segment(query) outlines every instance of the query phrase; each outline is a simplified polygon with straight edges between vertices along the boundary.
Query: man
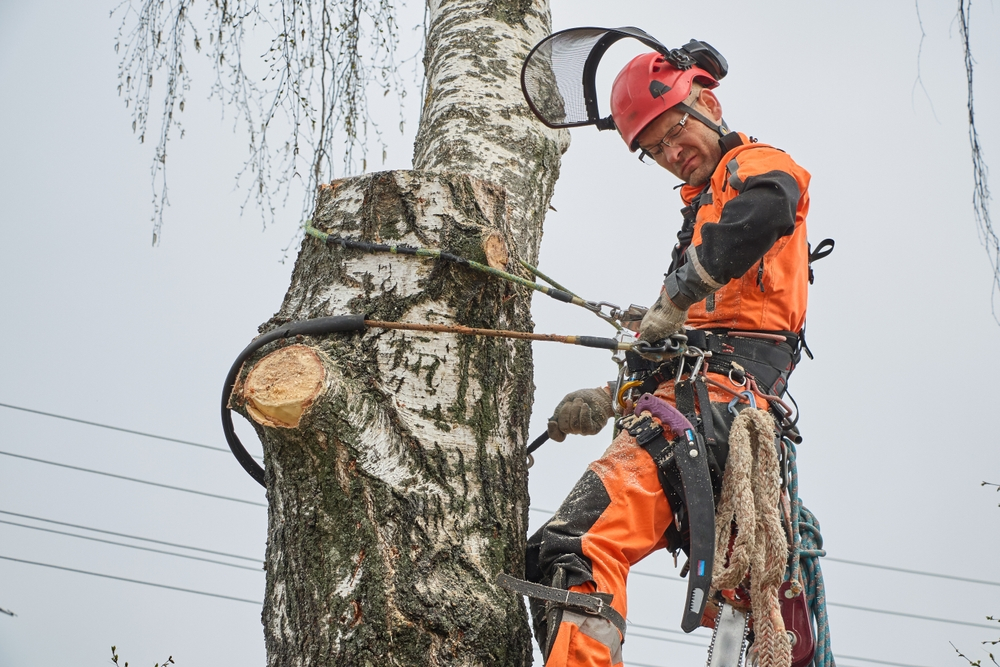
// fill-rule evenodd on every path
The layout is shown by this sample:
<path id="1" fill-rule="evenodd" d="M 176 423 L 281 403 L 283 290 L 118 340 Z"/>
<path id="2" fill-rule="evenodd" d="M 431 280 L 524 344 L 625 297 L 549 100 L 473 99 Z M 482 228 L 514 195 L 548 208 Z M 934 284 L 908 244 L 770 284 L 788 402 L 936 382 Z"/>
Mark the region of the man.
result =
<path id="1" fill-rule="evenodd" d="M 712 352 L 701 372 L 678 366 L 683 360 L 649 368 L 642 389 L 672 403 L 699 423 L 707 444 L 714 490 L 717 495 L 728 450 L 728 435 L 733 416 L 727 408 L 733 396 L 751 389 L 759 406 L 783 392 L 787 378 L 798 359 L 806 312 L 809 252 L 806 237 L 809 174 L 782 151 L 727 130 L 715 89 L 719 82 L 699 66 L 680 69 L 656 52 L 635 57 L 614 81 L 611 104 L 613 121 L 629 148 L 681 179 L 684 220 L 660 296 L 642 319 L 639 338 L 653 343 L 685 329 L 691 346 Z M 630 567 L 658 548 L 687 549 L 689 532 L 676 476 L 658 467 L 653 453 L 645 449 L 624 429 L 601 458 L 592 464 L 555 515 L 529 540 L 526 575 L 531 582 L 599 597 L 614 610 L 589 615 L 578 606 L 531 600 L 536 634 L 548 667 L 619 665 L 626 609 L 626 580 Z M 561 442 L 567 434 L 596 434 L 614 414 L 611 391 L 601 388 L 574 391 L 561 401 L 547 425 L 550 438 Z"/>

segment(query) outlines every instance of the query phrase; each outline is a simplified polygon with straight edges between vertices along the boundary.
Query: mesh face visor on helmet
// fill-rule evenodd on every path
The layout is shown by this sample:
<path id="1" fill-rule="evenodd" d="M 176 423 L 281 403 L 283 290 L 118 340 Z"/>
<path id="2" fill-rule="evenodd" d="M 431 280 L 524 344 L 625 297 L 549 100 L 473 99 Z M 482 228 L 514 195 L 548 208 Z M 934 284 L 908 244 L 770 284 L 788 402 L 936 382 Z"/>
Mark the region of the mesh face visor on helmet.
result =
<path id="1" fill-rule="evenodd" d="M 560 31 L 545 38 L 534 47 L 525 60 L 521 76 L 522 91 L 533 113 L 548 127 L 561 128 L 594 125 L 601 130 L 615 128 L 614 123 L 610 116 L 602 118 L 599 112 L 595 78 L 600 60 L 611 45 L 624 38 L 633 38 L 662 54 L 677 68 L 686 69 L 696 66 L 703 68 L 718 80 L 724 77 L 728 70 L 728 63 L 714 48 L 703 42 L 692 40 L 681 49 L 669 49 L 643 30 L 633 27 L 614 28 L 582 27 Z"/>

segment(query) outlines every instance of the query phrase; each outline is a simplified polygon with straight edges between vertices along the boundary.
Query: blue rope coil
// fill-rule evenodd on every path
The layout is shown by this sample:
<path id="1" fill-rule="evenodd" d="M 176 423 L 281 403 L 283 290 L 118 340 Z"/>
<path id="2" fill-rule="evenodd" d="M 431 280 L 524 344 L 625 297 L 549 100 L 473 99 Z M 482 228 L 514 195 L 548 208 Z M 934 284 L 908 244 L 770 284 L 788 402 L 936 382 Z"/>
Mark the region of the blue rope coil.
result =
<path id="1" fill-rule="evenodd" d="M 797 581 L 801 570 L 805 585 L 806 600 L 812 616 L 816 633 L 816 648 L 812 663 L 812 667 L 836 667 L 831 647 L 830 631 L 826 607 L 825 588 L 819 558 L 826 555 L 819 522 L 815 515 L 804 506 L 798 494 L 797 453 L 794 444 L 787 438 L 782 438 L 787 454 L 789 475 L 788 488 L 791 510 L 792 535 L 794 544 L 792 549 L 788 580 Z"/>

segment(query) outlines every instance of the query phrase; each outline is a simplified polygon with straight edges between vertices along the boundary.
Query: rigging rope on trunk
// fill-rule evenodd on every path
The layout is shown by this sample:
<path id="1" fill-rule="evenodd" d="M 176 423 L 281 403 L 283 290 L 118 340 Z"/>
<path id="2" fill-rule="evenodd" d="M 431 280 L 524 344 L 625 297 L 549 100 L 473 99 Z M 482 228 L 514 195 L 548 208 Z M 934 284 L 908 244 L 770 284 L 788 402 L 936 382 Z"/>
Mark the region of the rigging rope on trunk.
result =
<path id="1" fill-rule="evenodd" d="M 502 270 L 444 251 L 401 244 L 390 245 L 369 242 L 332 235 L 316 228 L 309 219 L 304 226 L 306 234 L 315 238 L 327 245 L 371 253 L 384 253 L 415 256 L 432 259 L 439 259 L 466 267 L 542 293 L 557 300 L 585 308 L 620 331 L 622 327 L 617 320 L 618 307 L 606 302 L 587 301 L 558 284 L 529 263 L 519 260 L 523 268 L 550 283 L 554 287 L 549 287 Z M 605 305 L 611 308 L 611 314 L 606 314 L 601 310 Z"/>

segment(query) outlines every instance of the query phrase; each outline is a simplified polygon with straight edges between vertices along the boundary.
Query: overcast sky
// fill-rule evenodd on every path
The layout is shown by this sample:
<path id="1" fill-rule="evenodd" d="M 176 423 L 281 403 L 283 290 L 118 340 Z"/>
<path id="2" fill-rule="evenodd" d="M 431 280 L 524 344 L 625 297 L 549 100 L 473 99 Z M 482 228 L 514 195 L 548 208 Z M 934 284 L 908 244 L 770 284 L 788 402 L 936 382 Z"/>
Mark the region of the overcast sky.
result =
<path id="1" fill-rule="evenodd" d="M 926 94 L 915 85 L 921 32 L 913 2 L 701 2 L 591 2 L 560 0 L 552 4 L 555 27 L 638 25 L 672 46 L 694 37 L 711 42 L 730 60 L 730 74 L 718 91 L 729 125 L 784 149 L 812 173 L 810 238 L 836 238 L 835 254 L 815 266 L 808 330 L 816 361 L 804 361 L 790 383 L 801 410 L 800 478 L 803 500 L 820 518 L 830 557 L 1000 582 L 1000 496 L 979 483 L 1000 480 L 1000 449 L 995 427 L 1000 328 L 990 315 L 991 271 L 973 219 L 964 73 L 955 2 L 919 4 L 926 34 L 919 63 Z M 112 2 L 0 1 L 0 251 L 0 402 L 225 448 L 217 416 L 220 388 L 231 361 L 281 303 L 292 264 L 282 254 L 300 222 L 295 197 L 266 230 L 254 210 L 239 215 L 244 196 L 233 183 L 246 151 L 242 133 L 208 96 L 207 69 L 198 65 L 184 117 L 187 136 L 170 147 L 170 198 L 161 245 L 150 247 L 150 144 L 139 145 L 117 90 Z M 251 561 L 193 551 L 183 553 L 253 568 L 264 552 L 266 517 L 264 507 L 167 490 L 8 456 L 15 454 L 263 503 L 264 493 L 228 454 L 0 408 L 0 520 L 173 551 L 181 549 L 17 517 L 9 512 L 244 556 Z M 173 655 L 178 665 L 264 665 L 260 606 L 0 560 L 0 606 L 18 616 L 0 615 L 0 666 L 107 665 L 112 643 L 130 664 L 141 667 Z M 680 220 L 674 178 L 656 167 L 642 167 L 614 134 L 575 130 L 545 229 L 540 268 L 587 298 L 648 304 L 656 296 Z M 263 599 L 263 573 L 77 539 L 0 522 L 0 556 L 253 600 Z M 980 658 L 979 641 L 1000 637 L 1000 631 L 835 607 L 830 608 L 834 647 L 842 665 L 873 665 L 857 657 L 923 666 L 961 664 L 948 642 Z M 1000 588 L 825 562 L 829 601 L 977 624 L 1000 612 Z M 563 393 L 609 380 L 616 370 L 603 352 L 536 343 L 535 434 Z M 989 2 L 973 6 L 977 116 L 986 159 L 1000 171 L 1000 22 Z M 531 471 L 532 507 L 551 511 L 609 439 L 607 433 L 545 445 Z M 683 584 L 635 576 L 630 591 L 630 622 L 678 630 Z M 631 635 L 625 646 L 626 665 L 699 664 L 705 649 Z M 575 309 L 537 298 L 533 315 L 539 332 L 607 335 L 606 324 Z M 383 168 L 408 168 L 418 95 L 410 95 L 405 135 L 395 135 L 394 108 L 386 112 L 389 149 Z M 413 51 L 420 6 L 414 0 L 401 19 L 406 49 Z M 637 571 L 675 575 L 669 557 L 651 557 Z M 643 630 L 637 633 L 706 644 L 707 637 Z M 601 71 L 606 82 L 628 54 L 625 47 Z M 531 531 L 547 516 L 535 511 Z"/>

